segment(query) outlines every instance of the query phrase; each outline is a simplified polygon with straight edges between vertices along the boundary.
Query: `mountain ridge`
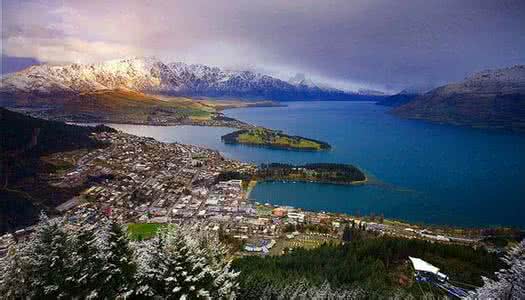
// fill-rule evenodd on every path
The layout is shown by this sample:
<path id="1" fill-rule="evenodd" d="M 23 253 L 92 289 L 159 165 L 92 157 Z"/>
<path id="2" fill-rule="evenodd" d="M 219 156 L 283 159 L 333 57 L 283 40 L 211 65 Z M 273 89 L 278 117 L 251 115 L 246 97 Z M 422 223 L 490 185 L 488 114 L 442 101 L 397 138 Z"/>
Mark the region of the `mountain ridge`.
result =
<path id="1" fill-rule="evenodd" d="M 445 123 L 475 127 L 509 129 L 515 131 L 525 132 L 525 65 L 517 65 L 507 68 L 495 69 L 482 71 L 469 76 L 460 82 L 448 84 L 434 89 L 413 99 L 405 104 L 393 109 L 392 113 L 406 118 L 427 120 L 441 123 Z"/>
<path id="2" fill-rule="evenodd" d="M 54 97 L 62 95 L 74 95 L 85 92 L 107 89 L 127 89 L 143 93 L 176 96 L 192 97 L 237 98 L 261 98 L 284 101 L 289 100 L 354 100 L 362 100 L 365 95 L 300 83 L 294 84 L 263 74 L 250 71 L 234 71 L 197 64 L 188 64 L 181 62 L 166 63 L 155 58 L 127 58 L 92 64 L 44 65 L 33 66 L 18 72 L 4 75 L 1 80 L 0 92 L 3 99 L 26 97 Z"/>

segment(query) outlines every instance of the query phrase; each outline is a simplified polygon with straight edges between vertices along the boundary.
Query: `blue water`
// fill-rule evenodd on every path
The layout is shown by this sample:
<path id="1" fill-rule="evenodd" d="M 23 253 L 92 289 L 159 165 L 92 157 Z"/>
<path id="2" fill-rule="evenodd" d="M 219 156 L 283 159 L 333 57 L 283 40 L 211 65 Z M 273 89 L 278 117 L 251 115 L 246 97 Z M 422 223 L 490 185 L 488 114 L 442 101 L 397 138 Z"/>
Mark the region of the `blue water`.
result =
<path id="1" fill-rule="evenodd" d="M 255 163 L 270 162 L 306 163 L 311 162 L 328 162 L 351 163 L 363 169 L 371 179 L 371 184 L 360 186 L 345 186 L 305 183 L 259 183 L 250 196 L 260 202 L 301 207 L 306 209 L 365 214 L 383 214 L 387 217 L 416 222 L 465 226 L 490 226 L 499 225 L 525 227 L 525 135 L 499 131 L 473 129 L 401 119 L 386 113 L 387 108 L 364 102 L 293 102 L 284 107 L 233 109 L 226 111 L 227 115 L 241 120 L 294 134 L 326 141 L 334 147 L 330 152 L 297 152 L 236 145 L 225 145 L 220 140 L 220 136 L 233 130 L 225 128 L 212 128 L 185 126 L 177 127 L 163 127 L 120 125 L 116 126 L 131 133 L 149 136 L 168 142 L 175 141 L 200 145 L 219 150 L 227 157 Z"/>

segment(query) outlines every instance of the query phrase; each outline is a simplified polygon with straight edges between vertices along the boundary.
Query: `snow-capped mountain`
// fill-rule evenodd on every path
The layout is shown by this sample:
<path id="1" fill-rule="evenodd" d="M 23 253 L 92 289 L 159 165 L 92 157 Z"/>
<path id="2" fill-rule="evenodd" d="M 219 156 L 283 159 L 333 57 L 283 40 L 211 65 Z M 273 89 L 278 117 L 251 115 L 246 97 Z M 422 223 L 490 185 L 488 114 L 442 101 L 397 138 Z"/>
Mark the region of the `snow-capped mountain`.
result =
<path id="1" fill-rule="evenodd" d="M 40 97 L 67 94 L 77 94 L 104 89 L 127 89 L 147 93 L 181 96 L 226 97 L 251 98 L 268 98 L 279 100 L 329 99 L 334 100 L 346 99 L 355 95 L 338 90 L 321 88 L 313 84 L 294 84 L 266 75 L 249 71 L 230 71 L 198 64 L 187 64 L 180 62 L 166 63 L 154 58 L 133 58 L 129 59 L 114 60 L 96 64 L 72 64 L 60 66 L 46 65 L 34 66 L 19 72 L 6 75 L 2 78 L 0 92 L 3 96 L 32 95 Z"/>
<path id="2" fill-rule="evenodd" d="M 440 122 L 486 127 L 508 128 L 519 131 L 525 131 L 525 65 L 519 65 L 513 67 L 483 71 L 468 77 L 463 81 L 446 85 L 432 90 L 395 109 L 394 112 L 404 117 L 430 120 Z"/>
<path id="3" fill-rule="evenodd" d="M 312 79 L 306 78 L 305 74 L 301 73 L 297 73 L 297 74 L 289 79 L 288 82 L 293 85 L 298 86 L 305 86 L 311 88 L 317 88 L 320 87 L 311 80 Z"/>

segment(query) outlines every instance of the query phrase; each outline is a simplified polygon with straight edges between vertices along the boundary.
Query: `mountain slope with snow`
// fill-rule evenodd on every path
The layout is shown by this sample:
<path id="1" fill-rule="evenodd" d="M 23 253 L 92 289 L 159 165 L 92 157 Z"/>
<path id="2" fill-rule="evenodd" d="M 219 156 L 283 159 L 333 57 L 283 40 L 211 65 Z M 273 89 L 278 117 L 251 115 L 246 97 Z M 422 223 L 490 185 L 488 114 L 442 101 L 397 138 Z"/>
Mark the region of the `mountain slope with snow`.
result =
<path id="1" fill-rule="evenodd" d="M 55 97 L 61 95 L 71 95 L 105 89 L 127 89 L 139 92 L 157 94 L 177 96 L 204 97 L 263 98 L 279 100 L 310 100 L 314 99 L 333 100 L 351 100 L 353 96 L 361 99 L 362 95 L 353 94 L 334 89 L 327 89 L 302 82 L 295 84 L 283 81 L 274 77 L 249 71 L 230 71 L 203 65 L 191 65 L 179 62 L 173 63 L 166 63 L 153 58 L 132 58 L 130 59 L 114 60 L 96 64 L 74 64 L 59 66 L 43 65 L 33 66 L 25 70 L 2 77 L 0 92 L 4 99 L 22 97 Z"/>
<path id="2" fill-rule="evenodd" d="M 394 113 L 403 117 L 428 120 L 438 122 L 479 127 L 504 128 L 519 131 L 525 131 L 525 65 L 521 65 L 502 69 L 488 70 L 477 73 L 458 83 L 449 84 L 432 90 L 395 109 Z"/>

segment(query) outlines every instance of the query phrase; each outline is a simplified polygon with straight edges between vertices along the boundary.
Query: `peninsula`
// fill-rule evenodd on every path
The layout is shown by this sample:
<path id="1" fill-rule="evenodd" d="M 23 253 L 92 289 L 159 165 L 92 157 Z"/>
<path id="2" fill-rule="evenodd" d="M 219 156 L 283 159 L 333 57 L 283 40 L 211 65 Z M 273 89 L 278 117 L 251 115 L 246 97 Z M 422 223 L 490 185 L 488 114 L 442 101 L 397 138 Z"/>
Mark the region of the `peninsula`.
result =
<path id="1" fill-rule="evenodd" d="M 295 181 L 302 181 L 337 184 L 345 184 L 364 183 L 367 179 L 364 173 L 355 166 L 347 164 L 323 163 L 316 163 L 301 165 L 296 165 L 276 163 L 272 163 L 270 164 L 263 164 L 258 168 L 254 178 L 257 180 L 270 181 L 274 180 Z"/>
<path id="2" fill-rule="evenodd" d="M 317 151 L 329 150 L 331 147 L 328 143 L 299 136 L 290 136 L 278 131 L 257 127 L 259 128 L 243 129 L 227 134 L 221 137 L 222 141 L 227 144 L 241 144 L 266 147 L 280 149 L 296 150 Z"/>

